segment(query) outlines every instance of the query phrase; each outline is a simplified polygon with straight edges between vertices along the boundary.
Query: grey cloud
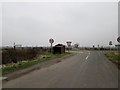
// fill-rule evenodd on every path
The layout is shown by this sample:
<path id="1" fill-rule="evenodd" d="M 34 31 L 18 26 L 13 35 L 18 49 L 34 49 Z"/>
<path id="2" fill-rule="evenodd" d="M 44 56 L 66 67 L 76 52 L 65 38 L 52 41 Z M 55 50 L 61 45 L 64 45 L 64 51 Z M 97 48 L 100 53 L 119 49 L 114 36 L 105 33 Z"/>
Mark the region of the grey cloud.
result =
<path id="1" fill-rule="evenodd" d="M 118 23 L 117 12 L 117 3 L 111 3 L 109 2 L 105 3 L 86 2 L 88 3 L 80 2 L 74 2 L 76 3 L 70 2 L 62 2 L 64 3 L 58 2 L 59 3 L 52 2 L 48 3 L 50 2 L 42 3 L 44 2 L 40 2 L 38 3 L 4 3 L 3 8 L 3 45 L 12 45 L 13 42 L 21 43 L 24 45 L 30 44 L 31 45 L 42 45 L 49 46 L 48 39 L 51 38 L 51 37 L 55 39 L 55 43 L 54 44 L 58 43 L 62 43 L 66 44 L 66 40 L 70 40 L 74 43 L 80 43 L 81 46 L 92 46 L 93 44 L 97 45 L 98 44 L 106 46 L 108 45 L 109 40 L 112 40 L 115 45 L 117 42 L 116 40 L 118 32 L 117 26 L 118 27 L 117 21 Z"/>

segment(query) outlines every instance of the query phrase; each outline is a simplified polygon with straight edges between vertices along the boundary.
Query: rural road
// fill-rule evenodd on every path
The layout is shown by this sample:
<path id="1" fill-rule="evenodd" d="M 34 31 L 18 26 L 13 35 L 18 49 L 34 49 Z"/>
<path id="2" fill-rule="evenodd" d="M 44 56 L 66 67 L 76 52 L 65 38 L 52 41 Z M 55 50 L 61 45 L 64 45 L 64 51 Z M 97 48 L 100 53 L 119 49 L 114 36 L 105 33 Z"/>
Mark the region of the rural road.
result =
<path id="1" fill-rule="evenodd" d="M 74 56 L 68 58 L 56 64 L 37 70 L 34 71 L 30 73 L 5 83 L 3 83 L 3 88 L 118 88 L 118 70 L 116 66 L 108 60 L 106 58 L 103 54 L 102 51 L 80 51 L 79 53 Z"/>

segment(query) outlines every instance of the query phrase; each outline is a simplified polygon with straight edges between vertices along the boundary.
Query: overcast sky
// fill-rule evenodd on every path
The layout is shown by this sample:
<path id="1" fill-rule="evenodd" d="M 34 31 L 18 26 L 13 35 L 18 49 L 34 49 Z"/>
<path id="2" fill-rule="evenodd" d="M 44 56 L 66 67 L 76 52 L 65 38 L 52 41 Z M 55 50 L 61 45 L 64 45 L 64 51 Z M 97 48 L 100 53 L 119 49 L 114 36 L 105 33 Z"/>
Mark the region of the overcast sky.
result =
<path id="1" fill-rule="evenodd" d="M 21 44 L 24 46 L 48 46 L 50 45 L 48 41 L 52 37 L 55 41 L 53 45 L 55 45 L 59 43 L 66 44 L 66 41 L 70 41 L 73 43 L 71 44 L 79 43 L 81 47 L 82 46 L 92 46 L 93 44 L 97 46 L 98 44 L 101 46 L 108 46 L 110 41 L 114 42 L 113 43 L 113 44 L 117 44 L 116 38 L 118 37 L 118 3 L 116 2 L 17 2 L 18 3 L 14 2 L 11 3 L 7 2 L 2 4 L 2 45 L 5 46 L 12 46 L 14 42 L 17 44 Z"/>

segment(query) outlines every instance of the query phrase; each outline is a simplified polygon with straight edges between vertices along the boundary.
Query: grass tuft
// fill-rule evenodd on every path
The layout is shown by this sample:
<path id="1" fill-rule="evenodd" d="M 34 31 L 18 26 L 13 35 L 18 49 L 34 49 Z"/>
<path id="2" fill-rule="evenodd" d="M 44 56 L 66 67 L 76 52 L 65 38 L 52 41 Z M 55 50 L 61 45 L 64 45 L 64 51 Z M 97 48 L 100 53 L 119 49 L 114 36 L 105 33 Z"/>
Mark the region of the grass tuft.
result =
<path id="1" fill-rule="evenodd" d="M 120 70 L 120 56 L 118 52 L 108 52 L 110 53 L 106 53 L 105 56 L 111 61 L 117 65 Z"/>

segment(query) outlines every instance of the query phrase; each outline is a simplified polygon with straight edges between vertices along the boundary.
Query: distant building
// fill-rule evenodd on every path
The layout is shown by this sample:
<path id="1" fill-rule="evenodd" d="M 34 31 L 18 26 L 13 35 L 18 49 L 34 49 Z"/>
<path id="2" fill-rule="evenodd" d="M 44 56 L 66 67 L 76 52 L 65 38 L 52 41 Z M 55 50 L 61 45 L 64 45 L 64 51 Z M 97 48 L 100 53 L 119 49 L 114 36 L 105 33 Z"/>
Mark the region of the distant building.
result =
<path id="1" fill-rule="evenodd" d="M 60 54 L 65 53 L 65 45 L 59 44 L 58 44 L 54 46 L 53 49 L 53 54 Z"/>

